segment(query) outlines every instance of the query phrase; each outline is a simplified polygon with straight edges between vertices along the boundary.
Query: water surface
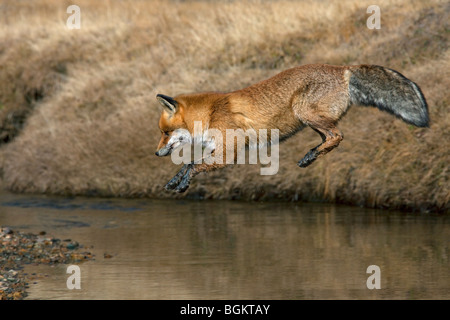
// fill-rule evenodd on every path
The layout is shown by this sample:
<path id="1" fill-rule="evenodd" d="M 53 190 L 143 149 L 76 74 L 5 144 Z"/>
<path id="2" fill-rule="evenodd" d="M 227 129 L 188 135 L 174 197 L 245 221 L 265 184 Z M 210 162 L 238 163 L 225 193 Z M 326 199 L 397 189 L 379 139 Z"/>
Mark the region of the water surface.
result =
<path id="1" fill-rule="evenodd" d="M 438 216 L 366 209 L 354 207 L 319 204 L 285 203 L 252 203 L 228 201 L 133 200 L 119 199 L 68 198 L 4 194 L 0 195 L 0 225 L 24 232 L 46 231 L 49 236 L 78 241 L 95 255 L 95 260 L 78 264 L 81 270 L 81 290 L 69 290 L 66 286 L 66 265 L 48 266 L 27 265 L 26 272 L 44 275 L 30 284 L 28 299 L 450 299 L 449 249 L 450 229 L 448 216 Z M 380 266 L 381 289 L 368 290 L 366 282 L 370 275 L 366 272 L 369 265 Z M 113 257 L 105 259 L 104 253 Z"/>

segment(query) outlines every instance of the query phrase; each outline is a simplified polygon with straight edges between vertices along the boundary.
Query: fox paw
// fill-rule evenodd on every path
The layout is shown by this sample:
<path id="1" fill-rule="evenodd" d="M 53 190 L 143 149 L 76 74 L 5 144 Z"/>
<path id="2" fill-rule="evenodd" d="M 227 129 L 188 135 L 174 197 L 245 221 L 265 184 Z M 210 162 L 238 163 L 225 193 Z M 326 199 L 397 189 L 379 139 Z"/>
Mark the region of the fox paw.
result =
<path id="1" fill-rule="evenodd" d="M 190 182 L 190 178 L 189 173 L 192 168 L 192 164 L 185 164 L 181 169 L 165 186 L 165 190 L 169 190 L 167 191 L 173 190 L 179 193 L 181 193 L 185 191 L 189 186 Z"/>
<path id="2" fill-rule="evenodd" d="M 188 188 L 190 184 L 191 178 L 189 175 L 189 172 L 187 172 L 184 177 L 183 177 L 178 185 L 174 190 L 174 191 L 178 193 L 182 193 L 186 191 Z"/>
<path id="3" fill-rule="evenodd" d="M 299 167 L 306 167 L 308 166 L 317 159 L 317 152 L 316 154 L 315 150 L 310 150 L 304 157 L 304 158 L 299 161 L 298 164 Z"/>
<path id="4" fill-rule="evenodd" d="M 174 176 L 164 187 L 164 189 L 168 191 L 172 190 L 177 187 L 179 182 L 181 178 L 181 177 Z"/>

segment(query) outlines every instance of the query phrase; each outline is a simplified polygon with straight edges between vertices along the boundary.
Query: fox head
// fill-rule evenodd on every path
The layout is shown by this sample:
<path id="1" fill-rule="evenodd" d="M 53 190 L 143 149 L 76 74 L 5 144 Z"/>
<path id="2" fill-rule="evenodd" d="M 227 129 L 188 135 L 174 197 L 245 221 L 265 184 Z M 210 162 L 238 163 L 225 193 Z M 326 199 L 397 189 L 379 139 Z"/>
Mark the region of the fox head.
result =
<path id="1" fill-rule="evenodd" d="M 184 105 L 175 99 L 158 93 L 156 97 L 160 104 L 162 105 L 163 109 L 159 122 L 159 127 L 162 135 L 155 154 L 158 156 L 166 156 L 171 154 L 173 150 L 187 143 L 191 143 L 191 136 L 186 126 L 184 119 Z"/>

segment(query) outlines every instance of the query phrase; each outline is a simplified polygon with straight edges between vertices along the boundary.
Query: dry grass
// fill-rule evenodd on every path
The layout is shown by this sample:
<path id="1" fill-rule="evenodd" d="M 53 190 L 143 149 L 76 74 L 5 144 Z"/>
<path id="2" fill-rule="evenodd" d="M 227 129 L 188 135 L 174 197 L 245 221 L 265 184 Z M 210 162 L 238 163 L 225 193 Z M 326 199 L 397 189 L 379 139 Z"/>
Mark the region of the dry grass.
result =
<path id="1" fill-rule="evenodd" d="M 81 30 L 68 30 L 65 25 L 69 1 L 46 0 L 27 2 L 8 0 L 0 3 L 0 131 L 3 184 L 9 191 L 135 197 L 175 197 L 161 188 L 177 169 L 168 158 L 158 158 L 153 154 L 160 136 L 157 124 L 160 110 L 155 99 L 156 92 L 171 95 L 189 92 L 239 89 L 293 66 L 310 63 L 351 64 L 377 64 L 396 69 L 420 85 L 430 106 L 431 129 L 414 128 L 373 108 L 352 108 L 339 125 L 346 138 L 338 148 L 306 169 L 297 168 L 296 163 L 310 148 L 321 142 L 319 136 L 308 128 L 282 145 L 280 171 L 276 176 L 264 177 L 259 175 L 259 167 L 254 165 L 241 166 L 198 177 L 185 196 L 227 199 L 275 199 L 340 202 L 373 207 L 442 211 L 450 210 L 449 165 L 450 161 L 449 74 L 450 66 L 449 35 L 450 6 L 447 1 L 378 1 L 381 11 L 381 30 L 368 30 L 366 8 L 373 3 L 364 1 L 231 1 L 227 2 L 199 1 L 76 1 L 81 9 Z"/>

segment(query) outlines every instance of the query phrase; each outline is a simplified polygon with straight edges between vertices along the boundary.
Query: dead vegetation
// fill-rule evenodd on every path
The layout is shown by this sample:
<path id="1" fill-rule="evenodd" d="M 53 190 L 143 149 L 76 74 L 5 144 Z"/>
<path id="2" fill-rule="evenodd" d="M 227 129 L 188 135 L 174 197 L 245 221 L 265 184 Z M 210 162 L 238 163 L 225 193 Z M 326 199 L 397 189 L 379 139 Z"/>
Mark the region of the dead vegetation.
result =
<path id="1" fill-rule="evenodd" d="M 263 200 L 273 199 L 340 202 L 371 207 L 393 208 L 443 212 L 449 210 L 450 188 L 448 166 L 450 162 L 449 75 L 450 66 L 449 37 L 450 5 L 445 1 L 379 1 L 381 12 L 381 30 L 369 30 L 366 25 L 368 3 L 353 0 L 339 1 L 101 1 L 78 1 L 81 11 L 81 30 L 69 30 L 66 25 L 68 1 L 41 0 L 30 3 L 8 0 L 1 3 L 0 48 L 0 155 L 4 187 L 16 192 L 136 197 L 176 197 L 161 188 L 178 169 L 170 160 L 153 156 L 160 135 L 157 125 L 160 110 L 155 98 L 157 92 L 170 95 L 199 91 L 223 91 L 239 89 L 293 66 L 311 63 L 347 64 L 377 64 L 396 69 L 420 85 L 429 103 L 431 129 L 415 128 L 373 108 L 353 107 L 339 125 L 345 136 L 341 146 L 307 169 L 298 168 L 296 162 L 321 139 L 311 130 L 307 128 L 280 146 L 280 173 L 269 177 L 260 176 L 258 165 L 241 165 L 197 178 L 185 196 L 196 198 Z"/>

